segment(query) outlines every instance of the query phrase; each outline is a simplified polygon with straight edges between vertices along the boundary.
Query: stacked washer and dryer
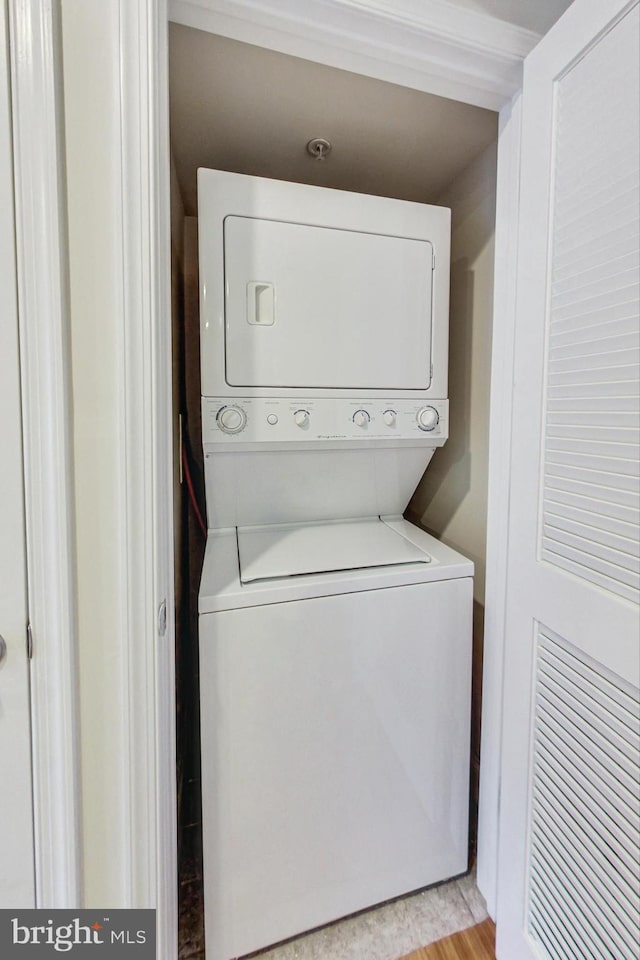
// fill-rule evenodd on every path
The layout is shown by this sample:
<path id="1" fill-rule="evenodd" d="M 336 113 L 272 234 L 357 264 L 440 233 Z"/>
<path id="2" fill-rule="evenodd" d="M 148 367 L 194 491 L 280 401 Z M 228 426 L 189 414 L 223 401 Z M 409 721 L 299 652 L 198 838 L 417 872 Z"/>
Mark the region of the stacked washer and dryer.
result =
<path id="1" fill-rule="evenodd" d="M 403 512 L 435 449 L 446 442 L 448 426 L 447 378 L 450 212 L 444 208 L 202 169 L 198 175 L 202 408 L 208 535 L 199 599 L 205 927 L 207 960 L 230 960 L 375 904 L 462 873 L 467 867 L 472 590 L 473 564 L 402 518 Z"/>

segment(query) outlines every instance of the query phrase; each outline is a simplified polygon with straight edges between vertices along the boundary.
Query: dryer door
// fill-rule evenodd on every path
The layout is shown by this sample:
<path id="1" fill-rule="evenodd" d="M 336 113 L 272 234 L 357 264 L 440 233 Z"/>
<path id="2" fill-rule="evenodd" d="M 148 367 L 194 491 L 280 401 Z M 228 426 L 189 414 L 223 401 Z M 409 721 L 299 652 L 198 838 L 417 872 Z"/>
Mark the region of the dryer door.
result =
<path id="1" fill-rule="evenodd" d="M 226 383 L 242 388 L 426 390 L 431 384 L 432 284 L 433 247 L 430 241 L 239 216 L 226 216 L 224 226 Z"/>

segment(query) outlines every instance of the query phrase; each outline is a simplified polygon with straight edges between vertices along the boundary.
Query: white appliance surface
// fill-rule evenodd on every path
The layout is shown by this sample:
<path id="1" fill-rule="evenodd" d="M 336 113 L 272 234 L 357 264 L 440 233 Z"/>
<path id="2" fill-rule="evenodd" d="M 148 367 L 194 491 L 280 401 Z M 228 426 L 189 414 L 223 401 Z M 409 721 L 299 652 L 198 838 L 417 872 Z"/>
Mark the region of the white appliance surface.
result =
<path id="1" fill-rule="evenodd" d="M 428 241 L 247 217 L 227 216 L 224 222 L 226 381 L 235 387 L 425 390 L 430 386 L 433 245 Z"/>
<path id="2" fill-rule="evenodd" d="M 258 582 L 240 587 L 248 604 L 199 616 L 206 944 L 209 960 L 229 960 L 387 899 L 464 872 L 467 861 L 472 582 L 470 575 L 371 590 L 364 572 L 337 575 L 327 596 L 308 585 L 329 575 L 283 578 L 294 583 L 302 599 L 279 603 Z M 452 552 L 439 571 L 471 570 L 471 564 Z M 225 542 L 231 555 L 236 538 L 213 532 L 209 541 Z M 424 576 L 433 573 L 433 564 L 416 564 Z M 349 580 L 356 592 L 340 592 Z M 250 606 L 256 594 L 263 602 Z"/>
<path id="3" fill-rule="evenodd" d="M 223 398 L 204 398 L 202 405 L 202 423 L 208 527 L 212 529 L 237 526 L 401 514 L 436 448 L 444 443 L 448 432 L 448 401 L 395 400 L 306 398 L 296 401 L 289 398 L 239 398 L 228 404 Z"/>
<path id="4" fill-rule="evenodd" d="M 447 372 L 450 211 L 441 208 L 214 171 L 198 171 L 203 441 L 209 530 L 199 597 L 200 678 L 206 946 L 208 960 L 229 960 L 377 903 L 464 872 L 467 860 L 472 591 L 473 564 L 400 517 L 434 451 L 448 436 Z"/>
<path id="5" fill-rule="evenodd" d="M 241 581 L 246 584 L 251 581 L 326 572 L 334 570 L 345 571 L 360 568 L 431 562 L 428 554 L 378 518 L 362 519 L 352 521 L 268 525 L 238 529 L 238 545 Z"/>
<path id="6" fill-rule="evenodd" d="M 250 444 L 268 444 L 272 450 L 277 445 L 287 449 L 295 448 L 318 449 L 337 447 L 365 448 L 374 444 L 378 450 L 390 446 L 443 446 L 448 434 L 448 400 L 419 401 L 393 397 L 378 399 L 359 397 L 347 399 L 325 398 L 259 398 L 255 397 L 217 398 L 205 397 L 202 401 L 203 439 L 205 452 L 244 449 Z"/>
<path id="7" fill-rule="evenodd" d="M 270 604 L 276 604 L 336 594 L 344 594 L 460 578 L 472 578 L 474 563 L 401 517 L 385 517 L 383 522 L 389 529 L 416 546 L 431 561 L 363 567 L 356 570 L 340 570 L 340 557 L 330 558 L 330 569 L 324 573 L 272 578 L 243 583 L 240 578 L 237 528 L 209 531 L 206 547 L 199 596 L 199 614 Z"/>
<path id="8" fill-rule="evenodd" d="M 206 397 L 349 396 L 365 391 L 377 398 L 394 391 L 407 398 L 447 399 L 450 210 L 441 207 L 200 168 L 198 178 L 201 369 L 202 394 Z"/>

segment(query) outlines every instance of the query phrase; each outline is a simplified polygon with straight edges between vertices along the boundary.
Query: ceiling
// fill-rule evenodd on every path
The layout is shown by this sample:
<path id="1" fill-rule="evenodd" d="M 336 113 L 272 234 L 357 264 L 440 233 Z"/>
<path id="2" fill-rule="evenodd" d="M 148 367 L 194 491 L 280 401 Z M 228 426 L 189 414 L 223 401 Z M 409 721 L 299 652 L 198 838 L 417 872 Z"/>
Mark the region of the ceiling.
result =
<path id="1" fill-rule="evenodd" d="M 196 170 L 200 166 L 424 202 L 433 202 L 467 165 L 497 138 L 497 116 L 494 112 L 173 23 L 169 24 L 171 136 L 172 151 L 186 215 L 196 215 Z M 326 137 L 334 147 L 326 160 L 315 160 L 306 153 L 306 143 L 313 137 Z M 470 5 L 474 0 L 460 0 Z"/>

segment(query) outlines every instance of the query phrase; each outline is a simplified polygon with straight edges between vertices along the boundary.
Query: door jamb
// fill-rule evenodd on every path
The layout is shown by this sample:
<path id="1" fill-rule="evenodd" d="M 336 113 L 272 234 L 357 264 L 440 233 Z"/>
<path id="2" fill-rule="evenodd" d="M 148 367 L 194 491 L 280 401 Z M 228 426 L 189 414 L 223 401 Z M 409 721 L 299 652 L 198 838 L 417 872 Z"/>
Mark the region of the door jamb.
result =
<path id="1" fill-rule="evenodd" d="M 72 445 L 65 216 L 57 7 L 46 0 L 16 0 L 8 4 L 11 72 L 17 275 L 21 376 L 29 617 L 33 642 L 30 665 L 36 906 L 50 908 L 81 906 L 80 792 L 79 788 L 76 635 L 75 543 L 73 522 Z"/>
<path id="2" fill-rule="evenodd" d="M 515 328 L 517 241 L 518 237 L 521 113 L 521 97 L 519 92 L 500 113 L 499 126 L 496 201 L 493 328 L 492 337 L 486 569 L 479 810 L 477 864 L 477 885 L 485 898 L 490 916 L 495 920 L 497 915 L 497 881 L 502 735 L 503 667 L 504 660 L 510 488 L 511 438 Z"/>

